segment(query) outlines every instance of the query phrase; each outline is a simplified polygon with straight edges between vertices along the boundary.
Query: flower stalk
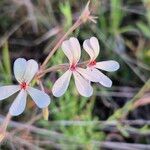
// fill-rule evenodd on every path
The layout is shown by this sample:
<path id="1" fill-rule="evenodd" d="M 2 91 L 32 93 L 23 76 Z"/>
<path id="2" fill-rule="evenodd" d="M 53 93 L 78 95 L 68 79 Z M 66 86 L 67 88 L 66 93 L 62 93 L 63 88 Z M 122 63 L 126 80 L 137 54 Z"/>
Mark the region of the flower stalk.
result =
<path id="1" fill-rule="evenodd" d="M 44 70 L 48 62 L 53 55 L 60 46 L 62 43 L 68 36 L 70 34 L 81 25 L 87 22 L 88 20 L 93 22 L 96 23 L 96 18 L 97 18 L 96 16 L 92 16 L 90 11 L 89 8 L 90 1 L 89 0 L 85 7 L 83 11 L 77 20 L 71 27 L 60 39 L 54 47 L 50 52 L 41 66 L 41 69 Z"/>
<path id="2" fill-rule="evenodd" d="M 48 106 L 42 109 L 42 113 L 44 120 L 48 120 L 49 114 Z M 45 92 L 44 87 L 40 79 L 39 81 L 39 85 L 42 91 Z"/>
<path id="3" fill-rule="evenodd" d="M 0 143 L 3 141 L 6 135 L 6 131 L 9 123 L 12 117 L 10 113 L 8 113 L 3 123 L 0 128 Z"/>
<path id="4" fill-rule="evenodd" d="M 41 69 L 45 69 L 45 67 L 50 59 L 56 51 L 60 46 L 64 40 L 68 37 L 68 35 L 74 31 L 76 29 L 82 24 L 82 22 L 79 18 L 73 25 L 63 36 L 57 43 L 54 47 L 50 52 L 41 66 Z"/>

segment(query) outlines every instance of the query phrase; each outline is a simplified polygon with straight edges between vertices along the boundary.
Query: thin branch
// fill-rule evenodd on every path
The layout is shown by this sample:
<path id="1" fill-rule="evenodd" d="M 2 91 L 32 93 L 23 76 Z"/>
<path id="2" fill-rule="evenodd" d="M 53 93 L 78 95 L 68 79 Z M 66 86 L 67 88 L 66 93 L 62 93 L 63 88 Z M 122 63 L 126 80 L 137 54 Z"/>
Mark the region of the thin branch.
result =
<path id="1" fill-rule="evenodd" d="M 0 38 L 0 47 L 8 40 L 11 35 L 15 32 L 24 24 L 30 19 L 26 18 L 24 19 L 18 23 L 16 24 L 8 31 Z"/>
<path id="2" fill-rule="evenodd" d="M 41 66 L 41 68 L 45 68 L 45 67 L 50 59 L 56 51 L 60 46 L 62 42 L 66 39 L 69 34 L 71 33 L 82 24 L 81 20 L 79 18 L 74 24 L 64 35 L 57 43 L 53 49 L 52 49 L 47 57 Z"/>
<path id="3" fill-rule="evenodd" d="M 39 71 L 36 77 L 38 79 L 39 79 L 45 75 L 46 74 L 50 72 L 54 72 L 60 70 L 64 70 L 68 69 L 70 65 L 67 63 L 64 64 L 56 65 L 48 68 L 44 70 Z M 85 61 L 81 63 L 78 63 L 77 66 L 82 67 L 80 66 L 84 66 L 88 64 L 89 60 Z"/>
<path id="4" fill-rule="evenodd" d="M 46 66 L 48 62 L 53 55 L 60 46 L 62 43 L 68 36 L 70 34 L 81 25 L 85 23 L 89 20 L 95 22 L 96 17 L 92 16 L 91 17 L 91 13 L 89 9 L 89 5 L 90 1 L 89 0 L 85 8 L 77 20 L 72 26 L 60 39 L 54 47 L 50 52 L 41 66 L 41 69 L 45 69 Z"/>
<path id="5" fill-rule="evenodd" d="M 114 121 L 86 121 L 70 120 L 71 121 L 66 120 L 54 121 L 49 121 L 51 125 L 58 126 L 82 126 L 100 125 L 107 126 L 113 125 L 114 126 L 118 125 L 118 123 L 120 123 L 124 125 L 130 125 L 135 126 L 133 125 L 138 126 L 136 125 L 140 126 L 139 125 L 141 126 L 146 125 L 150 125 L 150 120 L 144 120 L 141 119 L 137 120 L 130 120 Z"/>
<path id="6" fill-rule="evenodd" d="M 130 111 L 133 111 L 131 110 L 135 109 L 134 105 L 133 105 L 137 100 L 143 96 L 146 91 L 150 90 L 150 79 L 149 79 L 140 90 L 133 98 L 129 101 L 121 108 L 120 108 L 114 112 L 114 114 L 110 116 L 108 120 L 122 119 L 126 117 Z"/>
<path id="7" fill-rule="evenodd" d="M 133 144 L 129 143 L 117 142 L 106 142 L 108 141 L 104 142 L 101 142 L 97 141 L 96 143 L 95 141 L 93 142 L 97 147 L 98 145 L 102 148 L 108 148 L 118 150 L 146 150 L 150 149 L 150 145 L 142 144 L 135 143 Z"/>

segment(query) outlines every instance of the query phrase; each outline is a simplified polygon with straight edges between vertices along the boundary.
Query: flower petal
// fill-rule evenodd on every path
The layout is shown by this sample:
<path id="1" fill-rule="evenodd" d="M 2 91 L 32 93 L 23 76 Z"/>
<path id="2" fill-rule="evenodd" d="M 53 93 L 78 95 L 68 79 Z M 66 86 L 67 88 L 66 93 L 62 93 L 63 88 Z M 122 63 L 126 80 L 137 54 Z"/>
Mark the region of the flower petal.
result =
<path id="1" fill-rule="evenodd" d="M 69 85 L 70 80 L 72 73 L 69 69 L 68 71 L 67 71 L 58 79 L 56 81 L 53 86 L 52 91 L 52 92 L 55 97 L 59 97 L 63 95 L 66 91 Z"/>
<path id="2" fill-rule="evenodd" d="M 105 75 L 100 71 L 98 69 L 92 68 L 93 69 L 88 69 L 89 73 L 89 76 L 91 73 L 91 77 L 94 79 L 90 81 L 96 82 L 100 82 L 99 83 L 106 87 L 111 87 L 112 85 L 112 81 Z"/>
<path id="3" fill-rule="evenodd" d="M 88 53 L 91 59 L 91 61 L 95 60 L 99 53 L 100 49 L 99 43 L 96 37 L 91 37 L 91 38 L 84 41 L 83 46 L 83 47 L 87 53 Z"/>
<path id="4" fill-rule="evenodd" d="M 67 57 L 69 60 L 70 64 L 74 63 L 73 62 L 73 58 L 74 60 L 73 55 L 71 49 L 70 43 L 69 40 L 67 40 L 63 42 L 61 47 L 64 53 Z"/>
<path id="5" fill-rule="evenodd" d="M 27 89 L 27 91 L 36 104 L 39 108 L 43 108 L 47 107 L 50 103 L 50 97 L 44 92 L 34 88 L 30 87 Z"/>
<path id="6" fill-rule="evenodd" d="M 3 100 L 7 98 L 15 93 L 20 90 L 20 87 L 16 85 L 12 85 L 8 86 L 4 86 L 0 87 L 0 100 Z"/>
<path id="7" fill-rule="evenodd" d="M 88 80 L 93 82 L 97 82 L 99 80 L 99 76 L 98 78 L 94 73 L 91 73 L 91 70 L 89 68 L 85 69 L 78 67 L 77 70 L 84 78 Z"/>
<path id="8" fill-rule="evenodd" d="M 74 62 L 76 64 L 78 62 L 81 56 L 81 49 L 80 44 L 77 38 L 71 37 L 69 40 L 71 46 L 72 54 L 73 52 Z"/>
<path id="9" fill-rule="evenodd" d="M 93 49 L 95 54 L 95 59 L 99 54 L 100 48 L 98 40 L 96 37 L 91 37 L 90 39 L 90 43 Z"/>
<path id="10" fill-rule="evenodd" d="M 25 90 L 21 90 L 20 92 L 12 104 L 9 110 L 10 114 L 13 116 L 17 116 L 21 114 L 25 109 L 26 105 L 27 94 Z"/>
<path id="11" fill-rule="evenodd" d="M 70 64 L 75 64 L 79 61 L 81 54 L 81 49 L 80 44 L 77 38 L 71 37 L 70 39 L 63 42 L 62 45 L 62 49 L 65 54 L 69 60 L 70 62 Z"/>
<path id="12" fill-rule="evenodd" d="M 111 60 L 107 61 L 97 62 L 96 64 L 96 68 L 110 72 L 112 72 L 118 70 L 119 68 L 120 67 L 118 62 Z"/>
<path id="13" fill-rule="evenodd" d="M 27 61 L 26 69 L 25 73 L 23 77 L 24 78 L 24 82 L 25 82 L 29 83 L 33 78 L 37 72 L 38 70 L 38 65 L 36 61 L 32 59 L 31 59 Z"/>
<path id="14" fill-rule="evenodd" d="M 13 67 L 14 71 L 14 74 L 16 79 L 19 83 L 23 81 L 23 78 L 26 68 L 27 61 L 23 58 L 19 58 L 15 60 L 14 65 L 14 69 Z"/>
<path id="15" fill-rule="evenodd" d="M 91 86 L 89 81 L 88 81 L 84 78 L 77 72 L 74 71 L 73 73 L 75 81 L 76 87 L 78 91 L 82 96 L 89 97 L 93 94 L 93 88 Z"/>
<path id="16" fill-rule="evenodd" d="M 83 47 L 86 52 L 87 52 L 91 59 L 91 61 L 95 59 L 95 54 L 90 44 L 90 40 L 88 39 L 83 42 Z"/>

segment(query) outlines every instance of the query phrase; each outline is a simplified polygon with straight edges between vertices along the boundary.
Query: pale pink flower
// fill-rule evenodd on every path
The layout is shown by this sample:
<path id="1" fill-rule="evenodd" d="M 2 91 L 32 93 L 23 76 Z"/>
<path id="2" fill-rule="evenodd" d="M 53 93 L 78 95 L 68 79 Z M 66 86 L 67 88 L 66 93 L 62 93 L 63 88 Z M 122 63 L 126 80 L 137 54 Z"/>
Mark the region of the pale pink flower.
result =
<path id="1" fill-rule="evenodd" d="M 91 38 L 84 41 L 83 46 L 83 47 L 88 54 L 89 54 L 90 58 L 90 60 L 87 66 L 87 68 L 86 70 L 81 68 L 78 69 L 79 73 L 83 75 L 84 77 L 90 81 L 94 82 L 98 82 L 104 86 L 107 87 L 111 87 L 112 85 L 112 81 L 105 75 L 100 71 L 101 70 L 102 70 L 106 71 L 111 72 L 115 71 L 119 69 L 119 63 L 113 60 L 112 60 L 97 62 L 96 61 L 97 56 L 99 55 L 100 49 L 99 43 L 97 38 L 95 37 L 91 37 Z M 101 69 L 99 70 L 97 69 Z"/>
<path id="2" fill-rule="evenodd" d="M 70 66 L 68 70 L 58 79 L 56 81 L 53 86 L 52 91 L 52 92 L 55 97 L 59 97 L 63 95 L 66 91 L 69 85 L 70 80 L 72 75 L 73 74 L 75 82 L 76 87 L 80 95 L 87 97 L 91 96 L 93 92 L 93 88 L 91 87 L 90 82 L 83 77 L 78 71 L 80 69 L 77 65 L 79 61 L 81 54 L 81 50 L 79 42 L 77 38 L 71 37 L 70 39 L 63 42 L 62 45 L 62 49 L 64 53 L 67 57 L 69 60 L 69 64 Z"/>
<path id="3" fill-rule="evenodd" d="M 16 93 L 19 91 L 19 93 L 18 95 L 12 104 L 9 110 L 9 112 L 12 116 L 16 116 L 21 114 L 24 110 L 26 105 L 27 95 L 28 94 L 29 94 L 39 108 L 43 108 L 47 107 L 50 103 L 50 97 L 44 92 L 34 88 L 30 87 L 29 85 L 31 81 L 37 72 L 38 70 L 38 66 L 37 62 L 32 59 L 31 59 L 27 61 L 26 60 L 22 58 L 18 58 L 14 63 L 14 74 L 16 79 L 19 83 L 19 85 L 14 85 L 4 86 L 0 87 L 0 100 L 3 100 Z"/>

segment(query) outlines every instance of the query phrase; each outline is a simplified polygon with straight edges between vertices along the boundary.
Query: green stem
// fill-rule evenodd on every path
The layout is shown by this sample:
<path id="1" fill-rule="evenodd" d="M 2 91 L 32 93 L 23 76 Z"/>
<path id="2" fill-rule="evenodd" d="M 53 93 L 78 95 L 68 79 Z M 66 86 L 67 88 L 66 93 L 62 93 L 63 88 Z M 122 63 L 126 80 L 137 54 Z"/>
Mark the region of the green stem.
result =
<path id="1" fill-rule="evenodd" d="M 140 98 L 143 96 L 146 91 L 150 90 L 150 79 L 149 79 L 140 90 L 131 100 L 126 103 L 123 107 L 118 109 L 119 110 L 116 110 L 114 114 L 109 117 L 108 120 L 111 120 L 122 119 L 126 117 L 130 111 L 134 110 L 133 104 Z"/>

